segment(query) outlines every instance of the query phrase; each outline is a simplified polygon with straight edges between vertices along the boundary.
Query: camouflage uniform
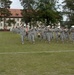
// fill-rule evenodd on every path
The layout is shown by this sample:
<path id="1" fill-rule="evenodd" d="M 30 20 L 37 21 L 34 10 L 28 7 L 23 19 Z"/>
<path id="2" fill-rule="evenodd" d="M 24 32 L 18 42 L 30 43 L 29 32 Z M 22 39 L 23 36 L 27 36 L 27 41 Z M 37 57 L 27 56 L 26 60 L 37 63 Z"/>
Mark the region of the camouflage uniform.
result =
<path id="1" fill-rule="evenodd" d="M 24 38 L 26 35 L 26 34 L 25 30 L 23 26 L 20 27 L 20 32 L 22 44 L 24 44 Z"/>
<path id="2" fill-rule="evenodd" d="M 70 34 L 72 42 L 74 42 L 74 28 L 71 28 L 70 30 Z"/>
<path id="3" fill-rule="evenodd" d="M 28 32 L 28 37 L 29 41 L 32 41 L 30 42 L 35 43 L 35 38 L 36 32 L 34 28 L 32 30 L 31 28 Z"/>

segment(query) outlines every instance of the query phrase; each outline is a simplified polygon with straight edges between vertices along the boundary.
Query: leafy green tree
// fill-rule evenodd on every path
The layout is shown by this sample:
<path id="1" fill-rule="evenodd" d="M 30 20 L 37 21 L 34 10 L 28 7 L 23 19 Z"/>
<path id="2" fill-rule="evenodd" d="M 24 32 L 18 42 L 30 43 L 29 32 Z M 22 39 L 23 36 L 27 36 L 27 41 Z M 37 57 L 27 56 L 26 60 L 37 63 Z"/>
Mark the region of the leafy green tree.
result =
<path id="1" fill-rule="evenodd" d="M 38 4 L 37 13 L 38 11 L 38 15 L 44 22 L 46 19 L 46 25 L 49 25 L 51 23 L 55 23 L 59 21 L 61 17 L 60 13 L 58 12 L 55 6 L 56 6 L 56 2 L 58 1 L 54 0 L 39 0 Z"/>
<path id="2" fill-rule="evenodd" d="M 64 7 L 64 11 L 68 18 L 67 21 L 68 21 L 67 24 L 70 28 L 73 24 L 74 26 L 74 0 L 64 0 L 63 4 L 64 3 L 63 9 Z"/>
<path id="3" fill-rule="evenodd" d="M 23 7 L 22 13 L 21 14 L 23 15 L 22 22 L 23 20 L 26 24 L 32 21 L 32 19 L 34 16 L 34 7 L 35 1 L 33 0 L 20 0 L 21 4 Z"/>
<path id="4" fill-rule="evenodd" d="M 33 21 L 40 21 L 46 23 L 46 25 L 49 25 L 51 23 L 55 23 L 59 21 L 61 17 L 60 13 L 58 12 L 55 6 L 56 6 L 56 2 L 58 1 L 55 0 L 20 0 L 21 4 L 23 7 L 22 14 L 23 16 L 23 20 L 27 23 Z"/>
<path id="5" fill-rule="evenodd" d="M 0 17 L 4 18 L 4 25 L 5 27 L 5 23 L 6 17 L 7 17 L 11 15 L 10 11 L 8 9 L 10 8 L 10 4 L 13 3 L 9 0 L 0 0 Z"/>

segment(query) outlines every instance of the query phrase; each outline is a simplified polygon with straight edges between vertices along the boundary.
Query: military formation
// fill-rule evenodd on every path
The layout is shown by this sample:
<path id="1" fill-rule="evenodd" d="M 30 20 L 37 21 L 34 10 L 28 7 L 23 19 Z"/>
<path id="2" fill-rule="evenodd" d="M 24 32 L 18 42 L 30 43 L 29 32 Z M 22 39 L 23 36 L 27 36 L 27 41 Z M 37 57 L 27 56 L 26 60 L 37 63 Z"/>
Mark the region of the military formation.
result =
<path id="1" fill-rule="evenodd" d="M 53 28 L 49 26 L 33 27 L 29 29 L 29 27 L 28 29 L 26 25 L 25 28 L 22 24 L 20 27 L 14 27 L 12 28 L 12 32 L 14 32 L 20 34 L 21 38 L 21 42 L 23 45 L 25 40 L 24 39 L 26 36 L 27 38 L 30 42 L 34 43 L 37 41 L 34 41 L 38 38 L 42 40 L 44 40 L 48 42 L 49 43 L 54 39 L 55 39 L 57 43 L 60 39 L 63 43 L 69 41 L 70 41 L 74 42 L 74 27 L 73 27 L 69 29 L 67 27 L 63 27 L 57 28 L 59 27 Z"/>

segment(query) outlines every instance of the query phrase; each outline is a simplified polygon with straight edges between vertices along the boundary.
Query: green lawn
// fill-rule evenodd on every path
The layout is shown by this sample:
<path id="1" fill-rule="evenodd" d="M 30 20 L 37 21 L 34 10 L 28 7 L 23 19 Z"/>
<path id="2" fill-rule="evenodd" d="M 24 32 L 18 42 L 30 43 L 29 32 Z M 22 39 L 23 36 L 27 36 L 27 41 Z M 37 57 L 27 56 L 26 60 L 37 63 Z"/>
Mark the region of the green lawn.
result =
<path id="1" fill-rule="evenodd" d="M 62 43 L 60 40 L 57 44 L 54 39 L 54 41 L 52 41 L 49 45 L 47 42 L 43 41 L 41 41 L 37 39 L 35 44 L 33 44 L 27 40 L 25 38 L 25 44 L 23 45 L 21 44 L 20 35 L 10 32 L 0 32 L 0 75 L 74 75 L 74 50 L 73 52 L 74 48 L 74 44 L 73 43 L 69 41 L 70 42 Z M 67 50 L 70 52 L 62 52 L 63 51 L 67 51 Z M 23 53 L 18 53 L 18 52 L 22 52 Z M 48 53 L 46 52 L 44 51 L 48 51 Z M 50 51 L 54 51 L 54 52 L 50 52 Z M 57 51 L 61 51 L 61 52 L 59 52 Z M 27 53 L 24 52 L 29 52 Z M 34 53 L 31 52 L 36 52 Z M 43 52 L 41 53 L 38 52 Z M 56 50 L 57 52 L 55 52 Z M 15 52 L 17 53 L 14 53 Z M 7 54 L 4 54 L 5 53 Z"/>

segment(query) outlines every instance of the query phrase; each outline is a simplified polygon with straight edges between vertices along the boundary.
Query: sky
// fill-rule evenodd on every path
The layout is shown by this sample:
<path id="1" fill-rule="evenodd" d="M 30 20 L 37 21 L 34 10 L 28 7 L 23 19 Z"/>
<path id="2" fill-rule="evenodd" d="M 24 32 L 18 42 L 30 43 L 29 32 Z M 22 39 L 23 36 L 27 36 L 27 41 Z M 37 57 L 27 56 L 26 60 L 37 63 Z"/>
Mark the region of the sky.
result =
<path id="1" fill-rule="evenodd" d="M 11 0 L 12 2 L 11 6 L 9 6 L 13 9 L 22 9 L 23 7 L 21 5 L 19 0 Z"/>
<path id="2" fill-rule="evenodd" d="M 15 9 L 13 8 L 18 9 L 23 9 L 23 7 L 21 5 L 19 0 L 10 0 L 12 1 L 11 8 L 12 8 Z M 60 3 L 64 0 L 59 0 L 59 4 L 62 4 Z M 61 7 L 61 9 L 62 9 L 62 8 Z"/>

